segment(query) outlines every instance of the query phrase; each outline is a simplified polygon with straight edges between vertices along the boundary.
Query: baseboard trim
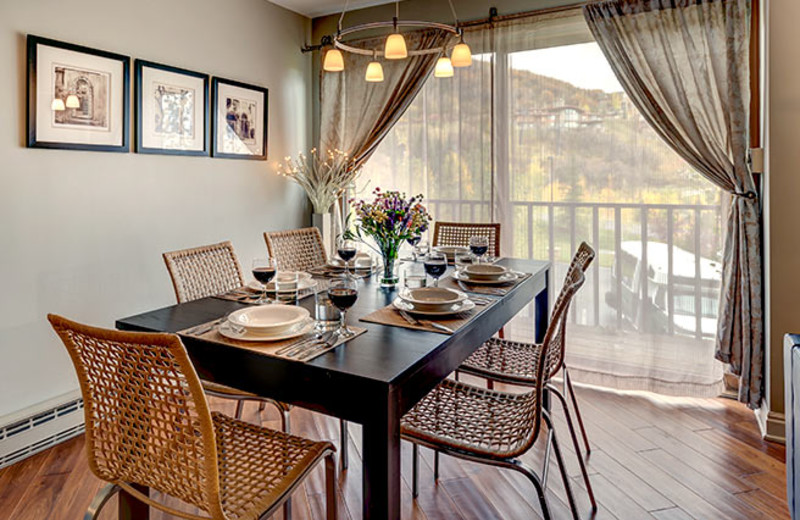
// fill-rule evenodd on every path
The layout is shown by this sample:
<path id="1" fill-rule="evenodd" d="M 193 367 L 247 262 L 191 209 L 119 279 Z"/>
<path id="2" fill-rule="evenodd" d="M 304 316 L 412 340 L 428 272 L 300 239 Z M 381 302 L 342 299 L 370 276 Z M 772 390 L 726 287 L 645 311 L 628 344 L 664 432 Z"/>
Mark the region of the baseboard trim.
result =
<path id="1" fill-rule="evenodd" d="M 786 442 L 785 435 L 785 415 L 781 413 L 773 412 L 764 406 L 753 411 L 755 415 L 758 423 L 762 438 L 768 441 L 783 444 Z"/>

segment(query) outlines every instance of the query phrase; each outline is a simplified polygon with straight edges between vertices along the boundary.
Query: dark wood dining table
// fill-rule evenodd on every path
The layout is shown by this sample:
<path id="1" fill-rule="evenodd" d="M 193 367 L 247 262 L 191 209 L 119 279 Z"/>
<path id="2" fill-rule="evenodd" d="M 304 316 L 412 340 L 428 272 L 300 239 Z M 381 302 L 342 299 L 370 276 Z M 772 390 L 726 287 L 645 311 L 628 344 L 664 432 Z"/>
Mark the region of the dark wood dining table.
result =
<path id="1" fill-rule="evenodd" d="M 363 518 L 369 520 L 399 520 L 401 488 L 400 418 L 441 381 L 458 368 L 465 359 L 534 300 L 535 340 L 542 341 L 548 321 L 548 283 L 550 266 L 548 262 L 503 258 L 497 264 L 532 275 L 512 288 L 493 305 L 475 308 L 478 316 L 450 335 L 356 321 L 361 317 L 391 303 L 396 296 L 396 290 L 381 288 L 376 280 L 365 279 L 359 289 L 358 301 L 348 313 L 348 322 L 367 328 L 366 333 L 306 363 L 258 354 L 252 350 L 231 347 L 193 337 L 181 337 L 201 378 L 361 424 L 363 452 Z M 218 318 L 247 304 L 209 297 L 116 320 L 116 327 L 121 330 L 164 332 L 177 332 Z M 120 518 L 147 518 L 147 511 L 124 494 L 120 496 Z M 312 297 L 298 302 L 313 313 L 314 301 Z"/>

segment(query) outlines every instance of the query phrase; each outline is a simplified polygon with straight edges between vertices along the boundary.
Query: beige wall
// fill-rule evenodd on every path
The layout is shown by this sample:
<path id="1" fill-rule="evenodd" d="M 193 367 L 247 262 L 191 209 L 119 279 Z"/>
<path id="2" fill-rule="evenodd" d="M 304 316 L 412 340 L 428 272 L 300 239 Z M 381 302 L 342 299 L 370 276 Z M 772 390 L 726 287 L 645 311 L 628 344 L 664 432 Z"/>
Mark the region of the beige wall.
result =
<path id="1" fill-rule="evenodd" d="M 310 36 L 310 20 L 261 0 L 1 0 L 0 5 L 0 97 L 3 101 L 0 119 L 0 417 L 77 388 L 67 356 L 44 320 L 49 311 L 99 325 L 113 327 L 114 319 L 174 303 L 172 288 L 160 255 L 164 251 L 229 239 L 233 241 L 246 268 L 253 256 L 264 253 L 263 230 L 295 227 L 307 221 L 306 198 L 300 189 L 274 174 L 269 163 L 307 147 L 309 140 L 311 66 L 309 56 L 298 51 Z M 269 87 L 269 162 L 225 160 L 206 158 L 28 149 L 24 147 L 25 109 L 25 33 L 34 34 Z"/>

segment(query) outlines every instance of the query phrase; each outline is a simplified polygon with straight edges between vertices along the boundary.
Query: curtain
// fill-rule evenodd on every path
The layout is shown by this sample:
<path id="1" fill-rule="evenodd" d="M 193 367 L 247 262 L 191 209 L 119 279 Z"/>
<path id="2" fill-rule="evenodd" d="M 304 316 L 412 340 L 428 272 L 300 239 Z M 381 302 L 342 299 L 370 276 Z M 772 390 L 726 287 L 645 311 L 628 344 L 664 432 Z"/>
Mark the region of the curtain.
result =
<path id="1" fill-rule="evenodd" d="M 354 157 L 358 165 L 363 165 L 373 153 L 376 147 L 406 110 L 421 89 L 432 70 L 439 56 L 435 54 L 412 56 L 403 60 L 380 60 L 383 67 L 384 81 L 379 83 L 366 82 L 364 77 L 367 65 L 374 58 L 344 52 L 345 58 L 345 71 L 333 73 L 322 72 L 320 95 L 320 146 L 321 150 L 336 149 L 344 150 Z M 451 40 L 452 34 L 441 31 L 416 31 L 404 34 L 409 49 L 428 49 L 443 46 Z M 378 49 L 384 44 L 384 37 L 358 41 L 358 46 Z"/>
<path id="2" fill-rule="evenodd" d="M 763 384 L 763 355 L 762 268 L 759 203 L 755 183 L 747 164 L 749 108 L 749 4 L 747 0 L 613 0 L 584 6 L 584 15 L 596 39 L 629 97 L 660 136 L 703 176 L 732 195 L 727 217 L 721 294 L 718 313 L 716 358 L 731 365 L 734 373 L 740 376 L 739 400 L 754 408 L 760 407 Z"/>

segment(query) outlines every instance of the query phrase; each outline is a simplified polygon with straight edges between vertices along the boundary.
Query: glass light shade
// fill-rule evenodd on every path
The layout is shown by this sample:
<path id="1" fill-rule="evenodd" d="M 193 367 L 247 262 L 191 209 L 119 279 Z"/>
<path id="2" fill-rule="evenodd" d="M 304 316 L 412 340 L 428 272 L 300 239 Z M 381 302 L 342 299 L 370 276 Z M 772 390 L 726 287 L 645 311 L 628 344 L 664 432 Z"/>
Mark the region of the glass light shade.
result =
<path id="1" fill-rule="evenodd" d="M 54 111 L 64 111 L 65 109 L 65 105 L 63 100 L 59 98 L 56 98 L 52 100 L 51 109 Z"/>
<path id="2" fill-rule="evenodd" d="M 454 76 L 454 72 L 453 65 L 449 57 L 444 56 L 439 58 L 436 64 L 434 72 L 434 76 L 438 78 L 446 78 Z"/>
<path id="3" fill-rule="evenodd" d="M 79 108 L 80 106 L 80 102 L 79 98 L 75 95 L 69 95 L 66 100 L 66 107 L 69 108 Z"/>
<path id="4" fill-rule="evenodd" d="M 388 36 L 385 44 L 384 57 L 387 59 L 403 59 L 407 58 L 408 54 L 406 43 L 404 37 L 398 33 L 393 33 Z"/>
<path id="5" fill-rule="evenodd" d="M 328 72 L 338 72 L 344 70 L 344 62 L 342 52 L 338 49 L 331 49 L 326 52 L 323 63 L 323 69 Z"/>
<path id="6" fill-rule="evenodd" d="M 467 67 L 472 65 L 472 59 L 471 52 L 469 46 L 465 43 L 461 42 L 454 47 L 451 54 L 451 60 L 453 67 Z"/>
<path id="7" fill-rule="evenodd" d="M 379 62 L 375 61 L 371 61 L 368 65 L 365 76 L 365 80 L 368 82 L 383 82 L 384 78 L 382 66 Z"/>

